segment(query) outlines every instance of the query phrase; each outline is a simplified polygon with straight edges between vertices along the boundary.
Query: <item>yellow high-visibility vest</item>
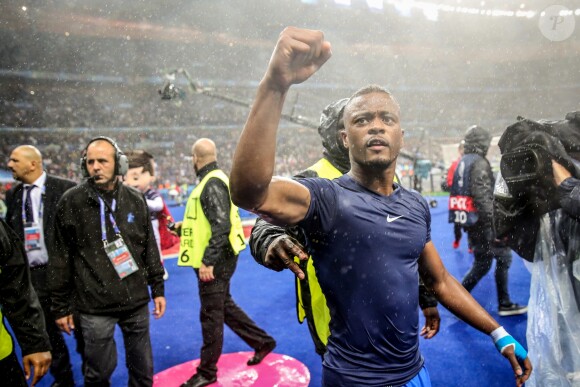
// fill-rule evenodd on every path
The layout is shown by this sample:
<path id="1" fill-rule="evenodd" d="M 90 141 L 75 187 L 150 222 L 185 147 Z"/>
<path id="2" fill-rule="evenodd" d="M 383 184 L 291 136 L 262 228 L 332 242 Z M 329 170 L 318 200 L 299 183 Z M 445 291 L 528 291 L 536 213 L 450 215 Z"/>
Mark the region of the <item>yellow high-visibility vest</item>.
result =
<path id="1" fill-rule="evenodd" d="M 297 305 L 297 310 L 298 320 L 302 323 L 307 315 L 306 307 L 310 309 L 312 316 L 311 324 L 314 325 L 319 341 L 326 345 L 330 334 L 329 326 L 330 318 L 330 313 L 326 303 L 326 299 L 321 289 L 314 269 L 312 256 L 306 263 L 306 270 L 307 280 L 302 283 L 298 278 L 296 279 Z M 319 177 L 329 179 L 334 179 L 342 176 L 342 173 L 326 159 L 324 157 L 307 169 L 316 172 Z M 304 302 L 306 297 L 308 297 L 308 302 Z"/>
<path id="2" fill-rule="evenodd" d="M 8 332 L 5 325 L 5 321 L 3 317 L 1 309 L 0 310 L 0 360 L 2 360 L 12 353 L 13 349 L 13 341 L 11 336 Z"/>
<path id="3" fill-rule="evenodd" d="M 200 198 L 206 183 L 212 178 L 217 178 L 223 181 L 229 189 L 229 180 L 226 174 L 222 171 L 217 169 L 208 173 L 202 180 L 193 190 L 190 195 L 187 204 L 181 229 L 180 248 L 178 262 L 178 266 L 188 266 L 196 268 L 200 268 L 205 250 L 208 246 L 211 235 L 211 227 L 207 218 L 202 209 Z M 233 251 L 237 256 L 246 246 L 241 219 L 240 218 L 238 208 L 232 203 L 230 198 L 230 217 L 231 227 L 229 235 L 229 240 Z"/>

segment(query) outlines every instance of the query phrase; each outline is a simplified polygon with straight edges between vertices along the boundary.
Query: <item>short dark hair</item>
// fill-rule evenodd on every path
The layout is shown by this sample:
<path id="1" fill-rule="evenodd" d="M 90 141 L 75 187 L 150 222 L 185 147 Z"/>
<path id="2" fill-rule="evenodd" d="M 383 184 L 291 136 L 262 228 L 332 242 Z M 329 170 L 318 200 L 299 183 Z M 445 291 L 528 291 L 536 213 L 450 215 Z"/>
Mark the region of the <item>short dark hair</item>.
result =
<path id="1" fill-rule="evenodd" d="M 153 176 L 155 175 L 154 160 L 153 156 L 145 150 L 132 150 L 128 152 L 127 151 L 126 155 L 129 161 L 129 168 L 136 168 L 143 167 L 143 172 L 149 172 Z"/>
<path id="2" fill-rule="evenodd" d="M 350 104 L 352 100 L 360 96 L 369 94 L 374 93 L 382 93 L 388 95 L 396 104 L 400 106 L 399 103 L 395 97 L 390 91 L 383 87 L 379 85 L 375 84 L 370 84 L 359 89 L 353 94 L 349 98 L 345 105 L 344 110 L 346 110 L 346 107 Z"/>

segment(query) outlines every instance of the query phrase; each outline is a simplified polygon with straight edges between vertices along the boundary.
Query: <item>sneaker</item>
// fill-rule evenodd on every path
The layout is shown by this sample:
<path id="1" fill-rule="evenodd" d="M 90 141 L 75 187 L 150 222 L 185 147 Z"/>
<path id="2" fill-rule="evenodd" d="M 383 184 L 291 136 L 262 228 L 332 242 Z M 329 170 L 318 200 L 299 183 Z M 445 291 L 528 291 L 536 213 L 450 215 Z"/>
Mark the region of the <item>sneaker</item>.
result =
<path id="1" fill-rule="evenodd" d="M 456 240 L 453 243 L 453 249 L 458 249 L 460 244 L 460 241 Z"/>
<path id="2" fill-rule="evenodd" d="M 500 304 L 498 312 L 499 316 L 510 316 L 523 314 L 527 312 L 528 308 L 526 305 L 521 305 L 514 303 L 510 303 L 512 304 L 505 306 L 501 306 Z"/>

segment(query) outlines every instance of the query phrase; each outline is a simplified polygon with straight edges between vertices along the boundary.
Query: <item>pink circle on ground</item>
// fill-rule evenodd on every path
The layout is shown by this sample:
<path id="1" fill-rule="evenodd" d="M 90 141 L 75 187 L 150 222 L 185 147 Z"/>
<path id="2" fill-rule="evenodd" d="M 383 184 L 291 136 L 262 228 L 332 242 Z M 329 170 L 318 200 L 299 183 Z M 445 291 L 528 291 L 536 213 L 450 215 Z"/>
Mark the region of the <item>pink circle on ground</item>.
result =
<path id="1" fill-rule="evenodd" d="M 310 373 L 307 367 L 299 361 L 289 356 L 272 353 L 268 354 L 260 364 L 253 366 L 247 366 L 246 362 L 253 356 L 254 352 L 236 352 L 238 353 L 222 354 L 217 364 L 218 370 L 218 381 L 210 386 L 215 387 L 244 387 L 248 386 L 257 387 L 303 387 L 308 386 L 310 379 Z M 178 387 L 194 374 L 199 363 L 199 359 L 180 364 L 160 372 L 154 375 L 153 387 Z"/>

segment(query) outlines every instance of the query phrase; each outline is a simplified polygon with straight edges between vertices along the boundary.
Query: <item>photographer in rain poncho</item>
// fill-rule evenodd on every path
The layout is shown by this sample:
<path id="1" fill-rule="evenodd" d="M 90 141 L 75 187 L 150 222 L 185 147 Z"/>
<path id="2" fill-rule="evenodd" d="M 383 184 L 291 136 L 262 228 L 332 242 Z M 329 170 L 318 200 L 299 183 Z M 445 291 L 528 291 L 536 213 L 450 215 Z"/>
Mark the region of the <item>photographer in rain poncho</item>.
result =
<path id="1" fill-rule="evenodd" d="M 518 254 L 531 263 L 532 274 L 528 316 L 527 340 L 530 357 L 535 367 L 534 373 L 526 385 L 534 387 L 549 386 L 580 386 L 580 161 L 580 111 L 567 114 L 565 121 L 535 121 L 518 118 L 518 122 L 508 127 L 500 140 L 499 145 L 502 152 L 501 173 L 496 182 L 494 197 L 495 225 L 498 236 L 503 237 Z"/>

